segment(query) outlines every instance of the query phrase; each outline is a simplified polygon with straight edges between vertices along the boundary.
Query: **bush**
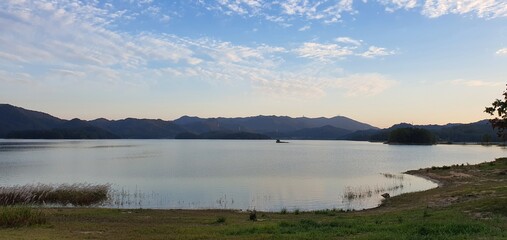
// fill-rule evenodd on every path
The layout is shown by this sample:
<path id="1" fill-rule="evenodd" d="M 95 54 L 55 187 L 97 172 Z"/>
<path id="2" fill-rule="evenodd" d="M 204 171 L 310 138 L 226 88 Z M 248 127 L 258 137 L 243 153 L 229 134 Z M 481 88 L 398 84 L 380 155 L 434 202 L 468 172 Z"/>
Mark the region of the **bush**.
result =
<path id="1" fill-rule="evenodd" d="M 257 221 L 257 219 L 256 210 L 254 210 L 250 212 L 249 216 L 249 220 L 253 221 Z"/>
<path id="2" fill-rule="evenodd" d="M 216 223 L 225 223 L 226 222 L 226 218 L 222 216 L 221 216 L 217 218 Z"/>
<path id="3" fill-rule="evenodd" d="M 287 209 L 286 208 L 282 208 L 280 213 L 283 214 L 287 214 Z"/>

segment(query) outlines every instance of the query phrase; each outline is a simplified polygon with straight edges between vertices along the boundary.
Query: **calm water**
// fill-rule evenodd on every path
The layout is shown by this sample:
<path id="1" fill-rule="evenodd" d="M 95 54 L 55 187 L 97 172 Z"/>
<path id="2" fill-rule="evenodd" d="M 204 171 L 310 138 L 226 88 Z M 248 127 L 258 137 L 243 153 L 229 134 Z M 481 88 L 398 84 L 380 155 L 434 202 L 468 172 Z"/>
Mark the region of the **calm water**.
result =
<path id="1" fill-rule="evenodd" d="M 492 160 L 506 155 L 506 149 L 498 147 L 447 145 L 429 146 L 392 146 L 376 143 L 337 141 L 292 141 L 287 144 L 276 144 L 272 141 L 224 140 L 105 140 L 65 141 L 35 140 L 23 141 L 0 140 L 0 185 L 10 185 L 34 183 L 112 183 L 114 201 L 105 207 L 186 209 L 207 208 L 251 209 L 277 211 L 283 208 L 309 210 L 330 208 L 353 209 L 376 207 L 381 199 L 380 194 L 386 192 L 395 195 L 405 192 L 425 190 L 436 186 L 433 182 L 400 173 L 408 170 L 425 167 L 467 163 L 472 164 Z"/>

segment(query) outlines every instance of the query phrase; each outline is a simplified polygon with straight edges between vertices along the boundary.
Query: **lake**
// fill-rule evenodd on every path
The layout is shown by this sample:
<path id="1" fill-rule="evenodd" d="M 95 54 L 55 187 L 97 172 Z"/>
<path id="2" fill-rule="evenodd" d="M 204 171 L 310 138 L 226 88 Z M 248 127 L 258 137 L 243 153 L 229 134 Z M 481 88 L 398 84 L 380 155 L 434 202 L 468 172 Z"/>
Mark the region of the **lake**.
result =
<path id="1" fill-rule="evenodd" d="M 79 183 L 112 184 L 112 200 L 103 207 L 126 208 L 198 209 L 253 209 L 267 211 L 333 209 L 363 209 L 378 206 L 382 198 L 379 194 L 386 193 L 392 195 L 429 189 L 438 186 L 431 181 L 401 173 L 408 170 L 434 166 L 458 164 L 474 164 L 505 156 L 507 152 L 505 148 L 493 146 L 489 147 L 472 145 L 396 146 L 377 143 L 342 141 L 292 141 L 286 144 L 277 144 L 271 140 L 79 140 L 0 140 L 0 185 Z"/>

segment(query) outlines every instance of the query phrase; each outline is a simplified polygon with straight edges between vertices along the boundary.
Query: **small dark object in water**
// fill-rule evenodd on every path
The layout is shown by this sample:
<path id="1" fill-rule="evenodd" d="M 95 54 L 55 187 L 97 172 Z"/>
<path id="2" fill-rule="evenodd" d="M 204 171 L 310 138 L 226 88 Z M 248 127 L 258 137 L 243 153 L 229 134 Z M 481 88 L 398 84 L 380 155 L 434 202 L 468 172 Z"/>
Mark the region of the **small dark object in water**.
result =
<path id="1" fill-rule="evenodd" d="M 279 138 L 278 140 L 277 138 L 276 143 L 287 143 L 289 142 L 281 141 Z"/>
<path id="2" fill-rule="evenodd" d="M 387 199 L 388 198 L 390 198 L 390 194 L 388 193 L 383 193 L 381 196 Z"/>

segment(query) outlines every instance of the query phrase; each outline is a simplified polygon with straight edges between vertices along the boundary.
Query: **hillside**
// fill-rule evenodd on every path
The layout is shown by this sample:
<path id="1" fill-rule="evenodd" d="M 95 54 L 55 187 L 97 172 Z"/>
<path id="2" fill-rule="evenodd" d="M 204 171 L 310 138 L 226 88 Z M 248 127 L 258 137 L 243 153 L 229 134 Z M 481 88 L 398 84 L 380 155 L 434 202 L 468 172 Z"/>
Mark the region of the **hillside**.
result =
<path id="1" fill-rule="evenodd" d="M 129 118 L 121 120 L 109 120 L 102 118 L 88 122 L 92 125 L 106 130 L 122 138 L 129 139 L 163 139 L 174 138 L 178 134 L 187 130 L 170 121 L 147 119 L 139 119 Z"/>
<path id="2" fill-rule="evenodd" d="M 50 115 L 46 113 L 25 109 L 7 104 L 0 104 L 0 138 L 29 138 L 50 139 L 67 138 L 78 139 L 82 138 L 93 139 L 112 139 L 116 138 L 129 139 L 172 139 L 179 135 L 180 138 L 237 139 L 268 138 L 281 139 L 336 140 L 374 141 L 386 142 L 391 131 L 398 128 L 415 127 L 431 131 L 437 138 L 437 142 L 496 142 L 501 141 L 487 120 L 466 124 L 426 125 L 413 126 L 406 123 L 400 123 L 386 129 L 379 129 L 371 125 L 341 116 L 329 118 L 310 118 L 304 117 L 294 118 L 286 116 L 260 116 L 229 118 L 205 118 L 184 116 L 172 121 L 157 119 L 143 119 L 129 118 L 118 120 L 110 120 L 101 118 L 90 121 L 76 119 L 70 120 L 64 120 Z"/>
<path id="3" fill-rule="evenodd" d="M 395 124 L 391 127 L 386 129 L 372 130 L 357 131 L 343 137 L 344 140 L 366 141 L 381 142 L 388 141 L 390 133 L 394 130 L 402 128 L 418 128 L 428 130 L 436 136 L 438 142 L 475 142 L 479 143 L 498 142 L 503 141 L 497 135 L 495 130 L 492 127 L 488 120 L 480 120 L 482 121 L 464 124 L 455 124 L 457 123 L 441 125 L 413 125 L 406 123 Z"/>
<path id="4" fill-rule="evenodd" d="M 25 130 L 13 131 L 9 132 L 6 136 L 6 138 L 21 139 L 118 139 L 118 136 L 106 130 L 91 125 L 87 122 L 79 119 L 73 119 L 69 121 L 65 121 L 54 128 L 50 129 Z"/>
<path id="5" fill-rule="evenodd" d="M 7 104 L 0 104 L 0 138 L 5 137 L 8 133 L 13 131 L 30 130 L 49 130 L 55 127 L 64 122 L 64 120 L 57 118 L 45 113 L 29 110 Z"/>
<path id="6" fill-rule="evenodd" d="M 319 128 L 319 127 L 330 126 L 350 131 L 351 132 L 359 130 L 376 129 L 376 127 L 342 116 L 338 116 L 330 118 L 305 118 L 307 117 L 294 118 L 286 116 L 263 116 L 259 116 L 240 118 L 203 118 L 184 116 L 173 121 L 175 123 L 187 129 L 188 131 L 196 133 L 202 133 L 212 131 L 246 131 L 258 133 L 285 133 L 292 132 L 304 129 Z"/>

